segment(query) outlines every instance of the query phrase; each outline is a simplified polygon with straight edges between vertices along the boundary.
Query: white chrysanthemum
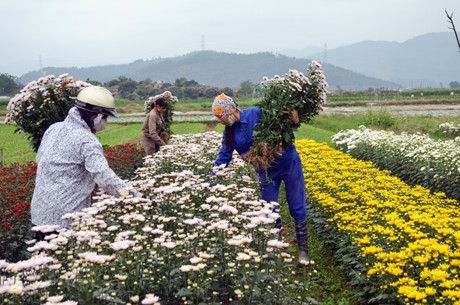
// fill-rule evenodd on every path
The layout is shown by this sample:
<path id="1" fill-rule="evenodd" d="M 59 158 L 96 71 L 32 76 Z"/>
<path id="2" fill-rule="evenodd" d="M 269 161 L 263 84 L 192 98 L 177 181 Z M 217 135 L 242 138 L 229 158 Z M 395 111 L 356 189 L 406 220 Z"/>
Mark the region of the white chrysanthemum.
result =
<path id="1" fill-rule="evenodd" d="M 276 239 L 277 240 L 271 240 L 267 242 L 267 245 L 271 247 L 280 248 L 287 248 L 289 245 L 289 243 L 285 243 L 280 241 Z"/>
<path id="2" fill-rule="evenodd" d="M 61 227 L 58 225 L 42 225 L 40 226 L 35 226 L 30 229 L 33 231 L 45 233 L 48 233 L 56 231 Z"/>
<path id="3" fill-rule="evenodd" d="M 251 256 L 245 253 L 241 253 L 241 252 L 237 254 L 236 260 L 240 261 L 244 261 L 252 259 L 251 258 Z"/>
<path id="4" fill-rule="evenodd" d="M 229 205 L 225 205 L 221 206 L 218 210 L 220 212 L 224 212 L 229 213 L 234 215 L 238 214 L 238 210 L 235 208 Z"/>
<path id="5" fill-rule="evenodd" d="M 40 290 L 38 289 L 43 289 L 51 286 L 51 281 L 37 281 L 33 283 L 24 287 L 24 291 L 26 292 Z"/>
<path id="6" fill-rule="evenodd" d="M 198 218 L 194 217 L 196 218 L 190 219 L 183 220 L 185 221 L 183 222 L 189 225 L 194 225 L 202 223 L 203 221 L 202 219 Z"/>
<path id="7" fill-rule="evenodd" d="M 123 250 L 135 245 L 136 242 L 134 241 L 128 240 L 124 240 L 122 241 L 114 242 L 109 245 L 116 251 Z"/>
<path id="8" fill-rule="evenodd" d="M 147 294 L 145 298 L 141 302 L 141 304 L 146 305 L 159 305 L 159 297 L 158 297 L 153 294 Z"/>
<path id="9" fill-rule="evenodd" d="M 6 268 L 6 270 L 14 272 L 19 272 L 23 270 L 35 269 L 36 268 L 42 266 L 47 265 L 53 262 L 54 258 L 47 256 L 32 256 L 30 259 L 9 264 Z"/>
<path id="10" fill-rule="evenodd" d="M 61 296 L 51 296 L 47 298 L 47 302 L 53 303 L 57 303 L 62 301 L 64 297 L 65 296 L 59 295 Z"/>
<path id="11" fill-rule="evenodd" d="M 182 265 L 179 269 L 183 272 L 188 272 L 193 271 L 193 266 L 191 265 Z"/>
<path id="12" fill-rule="evenodd" d="M 161 245 L 162 246 L 169 249 L 172 249 L 177 245 L 173 242 L 165 242 L 161 243 Z"/>
<path id="13" fill-rule="evenodd" d="M 83 259 L 87 262 L 99 264 L 102 264 L 106 262 L 107 261 L 112 259 L 112 257 L 108 255 L 102 255 L 98 254 L 95 252 L 85 252 L 83 253 L 79 253 L 78 256 Z"/>

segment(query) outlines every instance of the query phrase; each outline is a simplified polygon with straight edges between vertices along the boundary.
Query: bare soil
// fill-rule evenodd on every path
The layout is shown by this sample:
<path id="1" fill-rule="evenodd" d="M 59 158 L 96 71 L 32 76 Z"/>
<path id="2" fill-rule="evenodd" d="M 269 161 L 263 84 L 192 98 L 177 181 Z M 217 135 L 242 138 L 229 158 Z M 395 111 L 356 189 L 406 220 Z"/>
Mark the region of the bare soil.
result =
<path id="1" fill-rule="evenodd" d="M 373 111 L 386 110 L 396 114 L 411 115 L 421 115 L 444 116 L 460 116 L 460 104 L 407 104 L 389 105 L 385 105 L 378 103 L 380 104 L 370 104 L 366 106 L 340 107 L 325 107 L 324 113 L 331 113 L 350 114 L 362 111 Z"/>

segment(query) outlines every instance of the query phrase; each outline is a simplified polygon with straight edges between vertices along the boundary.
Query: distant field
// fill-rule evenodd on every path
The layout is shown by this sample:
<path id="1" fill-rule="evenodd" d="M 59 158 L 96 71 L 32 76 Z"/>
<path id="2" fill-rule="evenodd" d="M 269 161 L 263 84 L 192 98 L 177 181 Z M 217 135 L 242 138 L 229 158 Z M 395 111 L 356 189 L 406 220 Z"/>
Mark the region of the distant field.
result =
<path id="1" fill-rule="evenodd" d="M 408 116 L 396 115 L 386 111 L 369 111 L 365 112 L 346 115 L 342 114 L 321 114 L 313 118 L 312 122 L 308 124 L 303 124 L 296 133 L 296 139 L 308 138 L 320 142 L 324 142 L 331 145 L 331 136 L 343 129 L 355 129 L 362 125 L 376 129 L 392 130 L 398 133 L 403 131 L 411 133 L 425 133 L 436 139 L 442 139 L 447 137 L 439 128 L 439 124 L 447 122 L 451 122 L 456 125 L 460 125 L 460 117 L 435 117 L 427 115 L 421 116 Z M 6 165 L 13 162 L 23 162 L 35 159 L 35 155 L 30 147 L 26 134 L 14 133 L 15 126 L 2 124 L 0 127 L 0 148 L 3 152 L 3 159 Z M 108 124 L 107 129 L 97 135 L 103 145 L 112 146 L 125 143 L 141 143 L 141 123 L 123 124 L 116 124 L 112 122 Z M 172 125 L 173 134 L 189 134 L 202 133 L 208 131 L 216 131 L 220 133 L 223 131 L 224 127 L 216 121 L 211 122 L 183 123 L 176 123 Z"/>
<path id="2" fill-rule="evenodd" d="M 363 106 L 371 104 L 383 104 L 387 105 L 410 104 L 439 104 L 443 103 L 448 104 L 460 104 L 460 89 L 417 89 L 415 90 L 391 91 L 386 92 L 356 91 L 331 92 L 327 97 L 328 107 L 340 107 L 345 106 L 349 107 L 358 106 Z M 187 99 L 182 99 L 177 102 L 176 107 L 177 110 L 210 110 L 213 99 L 197 99 L 193 100 Z M 144 100 L 138 100 L 116 99 L 117 109 L 120 113 L 144 113 Z M 260 101 L 260 98 L 239 98 L 235 97 L 236 102 L 243 108 L 254 106 Z M 7 112 L 6 107 L 10 99 L 0 98 L 0 120 L 3 121 Z"/>
<path id="3" fill-rule="evenodd" d="M 438 129 L 439 124 L 449 122 L 460 125 L 460 116 L 453 116 L 435 117 L 430 114 L 406 116 L 383 110 L 379 111 L 367 110 L 360 113 L 339 114 L 335 113 L 324 113 L 314 118 L 311 124 L 303 124 L 297 133 L 297 138 L 309 138 L 321 142 L 331 143 L 330 138 L 333 134 L 343 129 L 356 128 L 360 125 L 382 129 L 389 129 L 399 132 L 405 131 L 427 133 L 436 138 L 443 138 L 443 134 Z M 354 93 L 331 94 L 328 98 L 328 108 L 335 109 L 346 106 L 347 110 L 360 107 L 365 109 L 371 105 L 418 105 L 423 109 L 423 105 L 440 104 L 455 104 L 460 105 L 460 89 L 455 91 L 434 89 L 422 95 L 420 91 L 410 91 L 379 97 L 366 92 Z M 144 101 L 131 101 L 122 99 L 117 101 L 117 108 L 121 114 L 120 118 L 109 123 L 108 128 L 102 132 L 98 136 L 102 144 L 110 146 L 129 142 L 134 143 L 140 142 L 141 136 L 141 125 L 145 116 L 144 109 Z M 210 110 L 212 99 L 204 99 L 200 100 L 180 100 L 175 107 L 182 114 L 175 116 L 175 122 L 172 127 L 174 133 L 178 134 L 199 133 L 212 130 L 220 132 L 224 129 L 212 115 Z M 0 124 L 0 157 L 6 164 L 34 160 L 35 155 L 29 145 L 26 134 L 14 133 L 15 125 Z M 254 106 L 260 100 L 249 98 L 236 100 L 242 108 Z M 9 99 L 0 99 L 0 120 L 2 124 L 6 113 L 6 106 Z"/>
<path id="4" fill-rule="evenodd" d="M 15 162 L 21 163 L 35 160 L 35 154 L 29 144 L 26 134 L 20 133 L 14 133 L 15 126 L 7 124 L 0 124 L 0 158 L 3 158 L 3 164 L 9 164 Z M 105 130 L 96 134 L 103 146 L 113 146 L 126 143 L 140 143 L 142 134 L 141 130 L 142 124 L 138 123 L 134 124 L 109 124 Z M 224 126 L 215 124 L 195 123 L 189 123 L 185 124 L 173 124 L 172 129 L 174 134 L 194 134 L 214 130 L 222 132 Z"/>

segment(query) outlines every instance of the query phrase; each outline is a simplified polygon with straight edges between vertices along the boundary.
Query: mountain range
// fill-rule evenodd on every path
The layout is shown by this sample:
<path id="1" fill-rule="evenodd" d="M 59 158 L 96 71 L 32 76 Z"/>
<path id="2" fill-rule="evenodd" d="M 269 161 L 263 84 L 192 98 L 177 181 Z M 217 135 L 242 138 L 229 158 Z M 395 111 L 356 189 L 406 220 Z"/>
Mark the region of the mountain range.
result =
<path id="1" fill-rule="evenodd" d="M 359 73 L 399 84 L 406 88 L 448 87 L 449 83 L 453 81 L 460 81 L 460 50 L 456 42 L 454 32 L 442 32 L 425 34 L 406 41 L 402 43 L 383 41 L 365 41 L 323 52 L 310 55 L 310 57 L 316 58 L 333 65 Z"/>
<path id="2" fill-rule="evenodd" d="M 408 88 L 447 87 L 451 81 L 460 81 L 460 53 L 453 33 L 449 32 L 423 34 L 402 43 L 382 41 L 365 41 L 329 50 L 318 52 L 319 48 L 305 49 L 305 53 L 294 49 L 282 51 L 283 53 L 264 52 L 249 54 L 226 53 L 213 51 L 196 51 L 182 56 L 144 60 L 140 59 L 128 64 L 98 66 L 82 68 L 74 67 L 47 67 L 40 71 L 32 71 L 21 76 L 19 80 L 24 83 L 37 79 L 44 74 L 58 75 L 65 73 L 84 80 L 90 79 L 105 82 L 124 76 L 138 81 L 148 79 L 153 81 L 160 80 L 172 83 L 178 78 L 184 77 L 202 84 L 220 87 L 238 88 L 241 82 L 248 80 L 258 84 L 264 76 L 271 77 L 286 73 L 292 68 L 303 72 L 312 59 L 322 62 L 325 75 L 331 89 L 361 90 L 371 88 L 382 88 L 395 89 Z"/>

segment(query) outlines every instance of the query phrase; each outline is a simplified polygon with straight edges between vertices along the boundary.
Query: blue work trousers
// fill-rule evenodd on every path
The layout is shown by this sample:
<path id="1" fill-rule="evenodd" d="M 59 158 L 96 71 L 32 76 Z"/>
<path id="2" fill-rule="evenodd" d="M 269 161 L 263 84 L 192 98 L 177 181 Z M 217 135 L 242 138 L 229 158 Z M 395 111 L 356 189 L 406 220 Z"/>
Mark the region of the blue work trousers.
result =
<path id="1" fill-rule="evenodd" d="M 288 157 L 284 156 L 281 160 L 276 160 L 274 166 L 270 167 L 267 172 L 261 170 L 257 170 L 259 177 L 261 194 L 263 199 L 268 202 L 274 201 L 279 203 L 279 193 L 281 182 L 283 181 L 285 185 L 285 192 L 290 214 L 292 216 L 296 223 L 306 219 L 307 218 L 306 201 L 306 190 L 301 161 L 297 151 L 294 149 L 290 152 Z"/>

